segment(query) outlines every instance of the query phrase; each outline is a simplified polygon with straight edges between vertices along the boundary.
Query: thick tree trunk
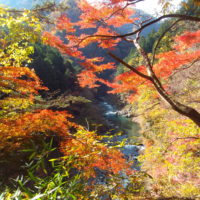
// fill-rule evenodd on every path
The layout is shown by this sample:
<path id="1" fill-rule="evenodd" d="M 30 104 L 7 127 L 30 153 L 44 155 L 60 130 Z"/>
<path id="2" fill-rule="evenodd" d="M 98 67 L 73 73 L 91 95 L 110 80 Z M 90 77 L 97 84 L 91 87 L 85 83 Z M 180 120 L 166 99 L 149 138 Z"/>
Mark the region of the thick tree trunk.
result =
<path id="1" fill-rule="evenodd" d="M 196 124 L 200 127 L 200 113 L 198 112 L 194 109 L 190 107 L 185 107 L 187 108 L 183 110 L 185 111 L 179 110 L 181 111 L 176 110 L 176 111 L 185 116 L 189 118 Z"/>

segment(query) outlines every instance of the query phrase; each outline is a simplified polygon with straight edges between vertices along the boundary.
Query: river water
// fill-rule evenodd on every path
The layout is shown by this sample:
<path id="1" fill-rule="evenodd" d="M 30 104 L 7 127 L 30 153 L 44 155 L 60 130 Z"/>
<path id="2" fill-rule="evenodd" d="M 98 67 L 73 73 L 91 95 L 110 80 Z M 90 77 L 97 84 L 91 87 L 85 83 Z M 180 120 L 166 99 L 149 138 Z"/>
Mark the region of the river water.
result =
<path id="1" fill-rule="evenodd" d="M 106 101 L 102 101 L 100 106 L 102 107 L 104 111 L 104 115 L 108 122 L 109 126 L 110 127 L 112 131 L 111 132 L 113 135 L 112 142 L 114 141 L 119 142 L 123 140 L 124 139 L 126 139 L 125 145 L 121 148 L 120 149 L 125 156 L 129 161 L 134 161 L 134 163 L 133 167 L 135 170 L 139 170 L 140 168 L 138 164 L 137 159 L 138 156 L 140 151 L 144 148 L 142 145 L 138 145 L 138 139 L 140 135 L 139 132 L 140 128 L 138 123 L 134 122 L 129 118 L 118 114 L 119 113 L 117 109 Z M 123 133 L 121 135 L 117 135 L 118 131 Z"/>
<path id="2" fill-rule="evenodd" d="M 108 123 L 108 127 L 110 128 L 110 135 L 114 136 L 113 137 L 108 139 L 103 140 L 109 145 L 114 145 L 117 143 L 125 140 L 126 141 L 124 145 L 118 149 L 123 153 L 125 158 L 129 161 L 134 161 L 132 167 L 132 169 L 136 170 L 140 170 L 140 166 L 138 160 L 137 162 L 137 158 L 142 150 L 144 149 L 143 145 L 139 145 L 139 136 L 140 136 L 139 132 L 140 128 L 138 123 L 134 122 L 129 118 L 119 114 L 119 111 L 113 106 L 106 101 L 106 100 L 102 99 L 102 101 L 99 106 L 103 109 L 104 113 L 104 117 L 105 117 Z M 105 185 L 106 183 L 107 176 L 100 170 L 98 175 L 97 176 L 96 183 L 99 184 Z M 122 185 L 123 185 L 125 189 L 129 183 L 129 179 L 128 179 L 127 175 L 124 174 L 124 176 L 122 180 Z M 99 198 L 101 200 L 111 199 L 108 195 L 104 195 Z M 117 133 L 121 132 L 121 134 Z"/>

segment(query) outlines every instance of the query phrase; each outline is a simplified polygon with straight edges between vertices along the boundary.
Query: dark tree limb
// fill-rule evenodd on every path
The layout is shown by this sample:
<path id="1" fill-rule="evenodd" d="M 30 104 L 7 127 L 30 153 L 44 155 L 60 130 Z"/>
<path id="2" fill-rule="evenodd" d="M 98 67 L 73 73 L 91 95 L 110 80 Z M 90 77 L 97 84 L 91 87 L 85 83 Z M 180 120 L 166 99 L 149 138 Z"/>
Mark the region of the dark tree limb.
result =
<path id="1" fill-rule="evenodd" d="M 179 22 L 183 20 L 184 19 L 179 19 L 177 20 L 170 26 L 164 31 L 157 41 L 156 45 L 153 50 L 153 51 L 152 65 L 154 65 L 155 57 L 157 49 L 161 41 L 166 34 L 166 33 L 170 31 L 170 29 L 171 29 Z"/>
<path id="2" fill-rule="evenodd" d="M 111 57 L 125 66 L 136 74 L 148 80 L 149 80 L 152 78 L 140 72 L 135 68 L 131 66 L 127 63 L 125 62 L 121 59 L 112 53 L 110 52 L 107 53 L 111 56 Z"/>
<path id="3" fill-rule="evenodd" d="M 86 36 L 86 37 L 82 39 L 82 41 L 88 38 L 95 37 L 97 37 L 111 39 L 124 38 L 130 36 L 132 36 L 138 33 L 139 32 L 140 32 L 147 27 L 162 20 L 162 19 L 173 18 L 177 18 L 181 20 L 185 20 L 192 21 L 200 22 L 200 17 L 189 16 L 185 15 L 177 14 L 167 14 L 169 15 L 164 15 L 145 24 L 141 26 L 141 27 L 134 31 L 130 33 L 124 34 L 108 35 L 96 35 Z"/>

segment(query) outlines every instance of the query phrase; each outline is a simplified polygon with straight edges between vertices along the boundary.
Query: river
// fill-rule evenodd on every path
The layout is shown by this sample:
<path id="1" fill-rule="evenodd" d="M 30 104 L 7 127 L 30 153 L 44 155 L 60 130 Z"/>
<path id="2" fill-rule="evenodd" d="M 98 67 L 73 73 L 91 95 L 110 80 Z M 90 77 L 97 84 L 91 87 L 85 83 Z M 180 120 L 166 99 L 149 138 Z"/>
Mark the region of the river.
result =
<path id="1" fill-rule="evenodd" d="M 106 101 L 102 101 L 100 106 L 102 107 L 104 111 L 104 115 L 108 122 L 110 129 L 111 127 L 111 132 L 113 135 L 112 143 L 114 141 L 118 142 L 124 140 L 122 139 L 127 139 L 125 145 L 121 148 L 120 149 L 127 159 L 130 161 L 134 160 L 134 164 L 133 167 L 135 170 L 139 170 L 140 168 L 138 164 L 137 159 L 138 156 L 140 151 L 144 148 L 143 145 L 138 145 L 138 139 L 140 135 L 139 132 L 140 128 L 138 123 L 132 121 L 131 118 L 126 117 L 117 113 L 119 113 L 117 109 Z M 118 132 L 122 132 L 122 134 L 120 135 L 115 136 Z"/>

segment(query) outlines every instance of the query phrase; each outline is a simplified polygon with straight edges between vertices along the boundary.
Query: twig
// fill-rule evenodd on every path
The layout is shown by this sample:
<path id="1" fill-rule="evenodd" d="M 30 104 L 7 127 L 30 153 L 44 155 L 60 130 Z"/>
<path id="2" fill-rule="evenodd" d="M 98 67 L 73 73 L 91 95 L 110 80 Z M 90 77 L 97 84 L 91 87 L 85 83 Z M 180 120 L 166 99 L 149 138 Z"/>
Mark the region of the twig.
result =
<path id="1" fill-rule="evenodd" d="M 164 31 L 157 41 L 155 48 L 154 47 L 153 52 L 152 65 L 154 65 L 155 57 L 157 49 L 161 41 L 168 31 L 173 27 L 179 22 L 183 20 L 184 19 L 179 19 L 177 20 L 169 27 Z"/>
<path id="2" fill-rule="evenodd" d="M 135 68 L 131 66 L 127 63 L 125 62 L 121 59 L 112 53 L 110 52 L 108 52 L 109 55 L 117 61 L 124 65 L 129 69 L 138 75 L 148 80 L 151 80 L 151 77 L 144 74 L 140 72 Z"/>

